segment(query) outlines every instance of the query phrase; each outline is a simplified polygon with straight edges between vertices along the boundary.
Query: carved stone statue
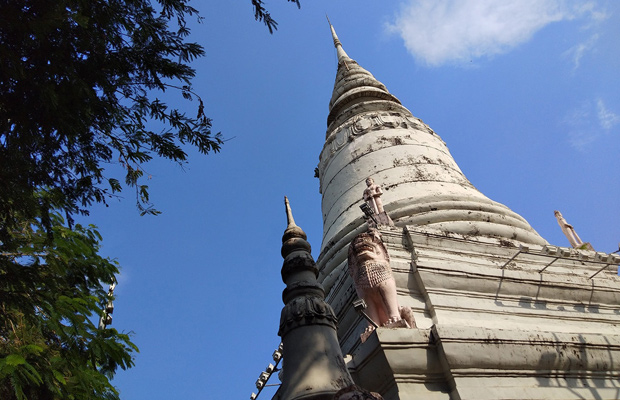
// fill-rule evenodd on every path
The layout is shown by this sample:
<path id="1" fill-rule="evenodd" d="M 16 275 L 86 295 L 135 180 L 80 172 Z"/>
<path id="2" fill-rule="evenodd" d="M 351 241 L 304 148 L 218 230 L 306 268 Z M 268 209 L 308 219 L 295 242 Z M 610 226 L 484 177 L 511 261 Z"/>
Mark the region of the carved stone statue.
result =
<path id="1" fill-rule="evenodd" d="M 356 291 L 359 297 L 364 300 L 367 306 L 367 314 L 378 326 L 395 327 L 414 327 L 415 323 L 410 309 L 399 307 L 397 299 L 396 286 L 390 266 L 388 253 L 378 230 L 371 228 L 368 232 L 357 235 L 350 244 L 348 252 L 348 270 L 353 279 Z M 370 324 L 362 336 L 363 342 L 375 328 Z"/>
<path id="2" fill-rule="evenodd" d="M 555 210 L 554 213 L 559 225 L 573 248 L 578 248 L 583 249 L 594 250 L 590 243 L 584 243 L 580 238 L 571 224 L 569 224 L 559 211 Z"/>
<path id="3" fill-rule="evenodd" d="M 367 188 L 365 189 L 363 194 L 363 198 L 375 212 L 375 214 L 380 214 L 384 211 L 381 199 L 381 195 L 383 194 L 382 190 L 380 186 L 375 184 L 373 179 L 369 177 L 366 181 Z"/>
<path id="4" fill-rule="evenodd" d="M 385 211 L 382 204 L 381 195 L 383 194 L 381 186 L 375 184 L 373 178 L 367 177 L 366 182 L 367 187 L 363 193 L 363 198 L 370 208 L 374 213 L 375 223 L 377 224 L 393 226 L 394 225 L 392 221 Z"/>

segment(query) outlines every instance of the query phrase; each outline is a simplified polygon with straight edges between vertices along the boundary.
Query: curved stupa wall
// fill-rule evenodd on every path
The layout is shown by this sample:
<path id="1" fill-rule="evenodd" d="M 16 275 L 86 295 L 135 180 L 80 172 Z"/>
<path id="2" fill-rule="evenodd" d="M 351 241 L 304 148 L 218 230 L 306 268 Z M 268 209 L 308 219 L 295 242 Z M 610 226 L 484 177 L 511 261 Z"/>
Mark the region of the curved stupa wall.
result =
<path id="1" fill-rule="evenodd" d="M 472 236 L 485 236 L 507 239 L 525 244 L 545 245 L 546 241 L 522 217 L 503 205 L 491 200 L 478 191 L 462 173 L 442 139 L 428 126 L 410 113 L 384 86 L 346 54 L 334 32 L 335 44 L 338 52 L 339 64 L 333 95 L 331 99 L 325 145 L 320 156 L 319 172 L 324 232 L 319 263 L 332 258 L 363 228 L 364 223 L 360 209 L 366 178 L 370 177 L 384 189 L 382 198 L 385 209 L 397 226 L 413 225 L 430 227 L 440 231 Z"/>

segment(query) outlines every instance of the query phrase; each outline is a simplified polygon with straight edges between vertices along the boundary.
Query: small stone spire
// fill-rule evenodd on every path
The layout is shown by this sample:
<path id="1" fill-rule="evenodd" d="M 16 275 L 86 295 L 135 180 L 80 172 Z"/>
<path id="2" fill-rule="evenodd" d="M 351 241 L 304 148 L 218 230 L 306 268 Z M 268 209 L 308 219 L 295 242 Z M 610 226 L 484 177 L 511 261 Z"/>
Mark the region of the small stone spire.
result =
<path id="1" fill-rule="evenodd" d="M 562 215 L 560 211 L 555 210 L 554 213 L 559 225 L 573 248 L 578 248 L 583 249 L 594 250 L 590 243 L 584 243 L 579 236 L 572 225 L 568 223 Z"/>
<path id="2" fill-rule="evenodd" d="M 292 229 L 296 227 L 299 228 L 295 223 L 295 218 L 293 218 L 293 211 L 291 211 L 291 206 L 289 202 L 288 201 L 288 197 L 284 196 L 284 206 L 286 209 L 286 223 L 288 224 L 286 229 Z"/>
<path id="3" fill-rule="evenodd" d="M 291 253 L 298 250 L 302 250 L 308 253 L 309 258 L 310 257 L 311 247 L 307 241 L 307 237 L 304 231 L 298 226 L 295 223 L 288 198 L 285 195 L 284 199 L 287 218 L 287 227 L 282 238 L 282 244 L 283 242 L 281 253 L 282 257 L 285 258 Z"/>
<path id="4" fill-rule="evenodd" d="M 281 253 L 284 259 L 281 273 L 283 281 L 287 285 L 282 295 L 285 306 L 282 310 L 278 335 L 282 337 L 284 366 L 279 400 L 294 400 L 298 399 L 311 400 L 331 399 L 336 392 L 354 383 L 346 367 L 339 345 L 336 332 L 336 317 L 331 307 L 324 301 L 325 295 L 322 285 L 317 281 L 318 270 L 310 253 L 311 248 L 302 229 L 295 224 L 288 200 L 285 196 L 285 206 L 287 217 L 287 227 L 283 235 Z"/>
<path id="5" fill-rule="evenodd" d="M 297 226 L 295 223 L 290 206 L 290 204 L 288 199 L 285 195 L 284 199 L 287 218 L 287 229 Z"/>

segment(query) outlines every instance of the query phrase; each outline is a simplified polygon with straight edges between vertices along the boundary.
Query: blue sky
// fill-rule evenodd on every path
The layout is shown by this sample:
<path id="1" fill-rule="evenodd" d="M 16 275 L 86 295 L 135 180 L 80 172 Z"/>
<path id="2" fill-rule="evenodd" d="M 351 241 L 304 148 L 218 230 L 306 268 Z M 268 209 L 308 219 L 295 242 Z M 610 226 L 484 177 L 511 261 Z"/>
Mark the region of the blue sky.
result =
<path id="1" fill-rule="evenodd" d="M 313 175 L 324 140 L 327 112 L 338 61 L 324 14 L 328 13 L 348 54 L 387 86 L 413 114 L 428 124 L 443 138 L 463 172 L 482 193 L 521 214 L 551 244 L 569 246 L 552 213 L 558 208 L 586 242 L 590 241 L 597 251 L 616 251 L 620 237 L 619 181 L 620 163 L 620 3 L 615 1 L 435 1 L 303 0 L 301 10 L 283 0 L 270 0 L 266 5 L 280 25 L 274 36 L 253 19 L 250 0 L 195 2 L 205 21 L 192 27 L 192 39 L 204 45 L 207 55 L 193 64 L 198 71 L 193 88 L 204 97 L 207 115 L 213 118 L 214 128 L 228 139 L 220 154 L 204 156 L 190 150 L 190 163 L 182 169 L 172 163 L 156 161 L 149 164 L 151 198 L 163 214 L 156 217 L 139 217 L 131 191 L 123 192 L 124 200 L 94 209 L 87 222 L 98 225 L 103 236 L 103 253 L 118 260 L 123 269 L 117 286 L 113 327 L 132 332 L 141 352 L 136 357 L 136 368 L 119 373 L 115 381 L 124 399 L 248 399 L 255 382 L 279 342 L 277 332 L 282 301 L 280 239 L 286 225 L 283 196 L 289 196 L 297 224 L 307 232 L 316 259 L 321 244 L 322 226 L 318 180 Z M 266 390 L 259 398 L 270 398 L 273 390 Z M 195 113 L 196 103 L 183 106 Z"/>

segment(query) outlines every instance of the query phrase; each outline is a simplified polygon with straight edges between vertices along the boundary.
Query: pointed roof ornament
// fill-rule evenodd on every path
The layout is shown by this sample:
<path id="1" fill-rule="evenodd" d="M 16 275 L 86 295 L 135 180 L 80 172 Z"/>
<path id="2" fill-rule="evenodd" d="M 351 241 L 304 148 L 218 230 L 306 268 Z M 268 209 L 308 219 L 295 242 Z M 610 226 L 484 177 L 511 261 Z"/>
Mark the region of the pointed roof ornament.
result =
<path id="1" fill-rule="evenodd" d="M 344 50 L 334 28 L 328 18 L 334 44 L 337 50 L 338 60 L 338 65 L 332 97 L 329 104 L 329 113 L 327 121 L 328 129 L 326 137 L 339 125 L 349 118 L 361 112 L 394 110 L 398 109 L 404 113 L 411 116 L 410 112 L 402 106 L 399 100 L 388 91 L 386 87 L 369 72 L 363 68 L 354 60 L 350 58 Z"/>
<path id="2" fill-rule="evenodd" d="M 295 223 L 289 201 L 287 197 L 288 196 L 284 196 L 286 214 L 287 216 L 287 228 L 290 228 L 298 226 Z"/>
<path id="3" fill-rule="evenodd" d="M 292 213 L 288 199 L 285 195 L 284 199 L 287 218 L 287 227 L 282 236 L 282 243 L 283 243 L 281 251 L 283 258 L 295 251 L 300 250 L 306 251 L 310 254 L 311 246 L 307 241 L 307 237 L 303 229 L 296 225 Z"/>
<path id="4" fill-rule="evenodd" d="M 577 233 L 572 225 L 568 223 L 562 215 L 560 211 L 555 210 L 554 213 L 559 225 L 573 248 L 581 249 L 594 250 L 589 242 L 584 243 Z"/>
<path id="5" fill-rule="evenodd" d="M 346 59 L 350 59 L 350 58 L 344 50 L 340 41 L 336 33 L 334 28 L 331 23 L 327 15 L 326 16 L 326 17 L 330 27 L 334 43 L 334 45 L 337 51 L 338 60 Z"/>

